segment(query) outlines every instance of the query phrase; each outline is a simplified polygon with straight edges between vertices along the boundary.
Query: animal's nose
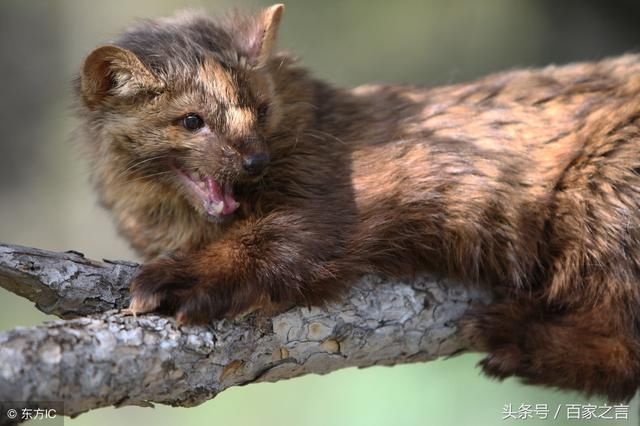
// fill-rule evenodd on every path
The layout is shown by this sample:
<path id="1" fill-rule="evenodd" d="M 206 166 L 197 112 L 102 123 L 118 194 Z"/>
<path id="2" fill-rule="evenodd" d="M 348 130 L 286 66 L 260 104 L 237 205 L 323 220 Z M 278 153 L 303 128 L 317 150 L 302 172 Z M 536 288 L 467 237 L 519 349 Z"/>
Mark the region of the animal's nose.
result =
<path id="1" fill-rule="evenodd" d="M 248 175 L 253 176 L 257 176 L 261 174 L 269 163 L 269 156 L 263 152 L 258 154 L 251 155 L 243 157 L 242 164 L 244 169 Z"/>

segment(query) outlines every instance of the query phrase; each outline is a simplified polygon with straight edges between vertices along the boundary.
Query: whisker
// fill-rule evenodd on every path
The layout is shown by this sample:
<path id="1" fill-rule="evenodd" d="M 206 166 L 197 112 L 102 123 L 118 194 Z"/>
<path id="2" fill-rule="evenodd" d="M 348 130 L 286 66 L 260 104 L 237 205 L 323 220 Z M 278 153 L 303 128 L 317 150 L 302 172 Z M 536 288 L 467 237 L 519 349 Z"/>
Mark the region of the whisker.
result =
<path id="1" fill-rule="evenodd" d="M 139 167 L 143 164 L 156 160 L 170 157 L 167 155 L 159 155 L 161 156 L 156 156 L 144 159 L 140 161 L 134 163 L 116 175 L 116 179 L 119 178 L 126 176 L 130 172 Z"/>
<path id="2" fill-rule="evenodd" d="M 147 179 L 153 177 L 167 174 L 174 173 L 172 170 L 169 170 L 165 171 L 139 176 L 134 179 L 130 180 L 129 182 L 135 182 L 141 180 Z"/>
<path id="3" fill-rule="evenodd" d="M 304 132 L 304 134 L 308 134 L 310 136 L 318 138 L 318 135 L 313 135 L 312 132 L 318 133 L 321 136 L 329 137 L 342 144 L 347 145 L 347 143 L 334 135 L 330 133 L 321 131 L 316 129 L 312 129 L 314 130 L 308 130 Z"/>

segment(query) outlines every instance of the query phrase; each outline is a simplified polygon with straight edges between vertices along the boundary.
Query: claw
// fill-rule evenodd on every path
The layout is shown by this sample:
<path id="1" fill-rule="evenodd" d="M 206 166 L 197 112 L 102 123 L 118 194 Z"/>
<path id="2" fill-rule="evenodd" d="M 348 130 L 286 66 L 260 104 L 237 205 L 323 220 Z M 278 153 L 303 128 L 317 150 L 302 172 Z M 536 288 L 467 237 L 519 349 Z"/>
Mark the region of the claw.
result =
<path id="1" fill-rule="evenodd" d="M 184 312 L 178 312 L 176 315 L 176 326 L 179 328 L 184 325 L 187 325 L 189 322 L 187 316 Z"/>
<path id="2" fill-rule="evenodd" d="M 144 298 L 139 296 L 132 296 L 128 310 L 134 315 L 141 313 L 143 314 L 155 311 L 160 305 L 160 300 L 158 294 L 154 294 Z"/>
<path id="3" fill-rule="evenodd" d="M 122 315 L 127 316 L 132 316 L 137 317 L 137 312 L 134 311 L 129 308 L 124 308 L 119 311 Z"/>

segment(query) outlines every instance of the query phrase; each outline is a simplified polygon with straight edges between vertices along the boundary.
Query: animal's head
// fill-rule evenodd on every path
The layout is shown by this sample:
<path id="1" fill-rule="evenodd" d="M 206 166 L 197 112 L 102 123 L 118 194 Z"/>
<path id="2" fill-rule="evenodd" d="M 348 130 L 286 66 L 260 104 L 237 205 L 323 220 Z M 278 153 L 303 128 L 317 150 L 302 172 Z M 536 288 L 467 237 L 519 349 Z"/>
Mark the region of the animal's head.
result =
<path id="1" fill-rule="evenodd" d="M 195 209 L 210 219 L 219 220 L 232 214 L 238 206 L 233 190 L 236 184 L 258 179 L 268 170 L 271 155 L 268 139 L 281 125 L 285 111 L 282 107 L 283 97 L 276 89 L 273 73 L 273 49 L 283 9 L 283 5 L 274 5 L 254 15 L 233 15 L 220 22 L 197 13 L 184 13 L 175 17 L 142 22 L 128 31 L 115 43 L 97 48 L 84 61 L 78 82 L 78 91 L 84 116 L 98 143 L 107 143 L 110 157 L 117 153 L 121 176 L 129 179 L 162 181 L 178 195 L 188 200 Z M 96 147 L 94 156 L 106 155 L 107 147 Z"/>

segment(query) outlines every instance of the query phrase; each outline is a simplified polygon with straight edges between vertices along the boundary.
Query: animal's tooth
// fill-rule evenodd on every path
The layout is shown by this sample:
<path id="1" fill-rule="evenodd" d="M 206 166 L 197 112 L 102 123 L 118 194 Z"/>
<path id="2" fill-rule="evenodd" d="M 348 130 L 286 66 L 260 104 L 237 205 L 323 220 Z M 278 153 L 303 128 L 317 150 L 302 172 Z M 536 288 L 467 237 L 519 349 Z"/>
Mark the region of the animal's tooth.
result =
<path id="1" fill-rule="evenodd" d="M 224 208 L 224 201 L 214 202 L 216 201 L 209 201 L 208 205 L 206 206 L 207 210 L 210 214 L 220 215 L 223 212 Z"/>
<path id="2" fill-rule="evenodd" d="M 217 203 L 218 204 L 214 206 L 213 210 L 214 210 L 216 214 L 221 214 L 224 208 L 224 201 L 221 201 Z"/>

